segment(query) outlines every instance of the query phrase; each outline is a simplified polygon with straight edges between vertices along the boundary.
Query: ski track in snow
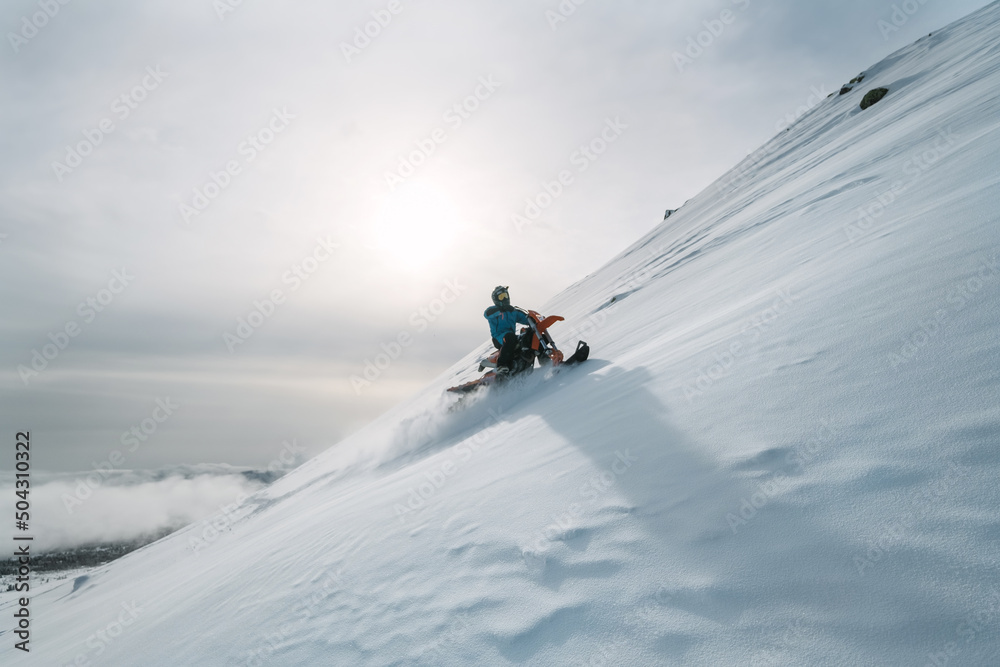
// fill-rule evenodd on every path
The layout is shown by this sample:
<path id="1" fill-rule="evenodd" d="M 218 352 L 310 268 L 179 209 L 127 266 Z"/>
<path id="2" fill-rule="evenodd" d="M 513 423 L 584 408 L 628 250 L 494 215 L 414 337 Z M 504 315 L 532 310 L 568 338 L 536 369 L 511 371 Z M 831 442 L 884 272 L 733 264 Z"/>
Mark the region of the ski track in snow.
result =
<path id="1" fill-rule="evenodd" d="M 458 410 L 443 388 L 472 376 L 478 349 L 412 399 L 249 499 L 237 511 L 187 528 L 110 564 L 33 590 L 33 640 L 30 658 L 14 650 L 10 629 L 0 632 L 2 664 L 199 665 L 849 665 L 1000 664 L 1000 494 L 997 443 L 1000 438 L 1000 241 L 996 206 L 1000 172 L 1000 2 L 900 50 L 872 68 L 850 94 L 831 96 L 606 266 L 566 290 L 541 310 L 566 316 L 552 334 L 568 350 L 582 337 L 593 347 L 590 362 L 551 376 L 539 371 L 515 385 L 469 396 Z M 866 90 L 889 87 L 886 98 L 862 113 L 858 105 Z M 115 627 L 125 604 L 140 610 L 133 623 Z M 10 618 L 14 595 L 0 594 L 0 615 Z"/>

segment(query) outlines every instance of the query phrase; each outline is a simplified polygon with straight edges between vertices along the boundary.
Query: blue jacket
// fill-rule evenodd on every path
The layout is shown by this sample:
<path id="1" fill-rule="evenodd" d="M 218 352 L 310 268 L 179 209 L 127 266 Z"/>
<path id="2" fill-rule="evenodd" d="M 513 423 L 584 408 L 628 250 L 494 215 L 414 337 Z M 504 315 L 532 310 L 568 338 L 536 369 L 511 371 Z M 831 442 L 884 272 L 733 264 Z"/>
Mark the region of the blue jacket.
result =
<path id="1" fill-rule="evenodd" d="M 484 311 L 484 316 L 489 323 L 494 346 L 500 348 L 504 337 L 508 333 L 516 333 L 516 324 L 529 325 L 529 319 L 526 313 L 518 309 L 511 306 L 503 308 L 494 305 Z"/>

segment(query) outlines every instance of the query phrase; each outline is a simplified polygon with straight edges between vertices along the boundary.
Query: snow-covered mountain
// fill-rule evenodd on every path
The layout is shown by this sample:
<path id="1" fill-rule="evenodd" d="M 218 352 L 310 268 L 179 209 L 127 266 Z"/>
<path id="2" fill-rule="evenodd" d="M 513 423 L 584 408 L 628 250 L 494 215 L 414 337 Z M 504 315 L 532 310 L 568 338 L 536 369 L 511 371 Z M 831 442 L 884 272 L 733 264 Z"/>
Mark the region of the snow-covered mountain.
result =
<path id="1" fill-rule="evenodd" d="M 758 665 L 1000 665 L 1000 245 L 997 204 L 1000 170 L 1000 3 L 995 3 L 870 67 L 850 92 L 826 99 L 617 258 L 539 309 L 568 317 L 551 332 L 567 350 L 582 336 L 592 347 L 592 361 L 549 378 L 537 372 L 520 387 L 497 391 L 452 411 L 442 389 L 475 374 L 476 349 L 415 398 L 242 503 L 84 576 L 32 591 L 31 654 L 13 650 L 13 595 L 3 594 L 0 660 L 5 665 Z M 864 112 L 858 105 L 866 92 L 880 86 L 890 92 Z"/>

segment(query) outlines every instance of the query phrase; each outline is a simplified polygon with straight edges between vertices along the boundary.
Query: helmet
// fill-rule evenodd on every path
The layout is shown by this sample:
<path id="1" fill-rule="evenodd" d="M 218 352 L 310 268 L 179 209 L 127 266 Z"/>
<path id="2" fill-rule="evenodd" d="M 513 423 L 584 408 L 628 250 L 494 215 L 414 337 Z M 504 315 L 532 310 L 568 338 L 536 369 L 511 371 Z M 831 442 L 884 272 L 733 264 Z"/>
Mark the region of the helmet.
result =
<path id="1" fill-rule="evenodd" d="M 492 300 L 495 306 L 504 306 L 509 305 L 510 301 L 508 291 L 508 287 L 504 286 L 497 286 L 492 293 Z"/>

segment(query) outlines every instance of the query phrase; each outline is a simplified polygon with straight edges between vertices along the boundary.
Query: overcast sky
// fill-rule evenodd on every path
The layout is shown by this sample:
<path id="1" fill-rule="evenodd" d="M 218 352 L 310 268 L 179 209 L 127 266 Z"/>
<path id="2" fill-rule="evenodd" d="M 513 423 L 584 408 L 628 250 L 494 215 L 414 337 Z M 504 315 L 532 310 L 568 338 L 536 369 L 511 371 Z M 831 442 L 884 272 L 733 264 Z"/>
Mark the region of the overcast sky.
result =
<path id="1" fill-rule="evenodd" d="M 315 455 L 412 393 L 489 336 L 483 312 L 495 284 L 509 284 L 515 304 L 534 308 L 607 261 L 775 134 L 799 112 L 896 49 L 988 3 L 978 0 L 712 1 L 581 0 L 276 2 L 226 0 L 112 1 L 7 0 L 0 11 L 4 42 L 0 49 L 0 265 L 3 305 L 0 413 L 6 434 L 31 429 L 36 469 L 86 470 L 120 452 L 122 469 L 205 462 L 266 466 L 292 440 Z M 402 334 L 410 344 L 369 386 L 350 381 Z"/>

